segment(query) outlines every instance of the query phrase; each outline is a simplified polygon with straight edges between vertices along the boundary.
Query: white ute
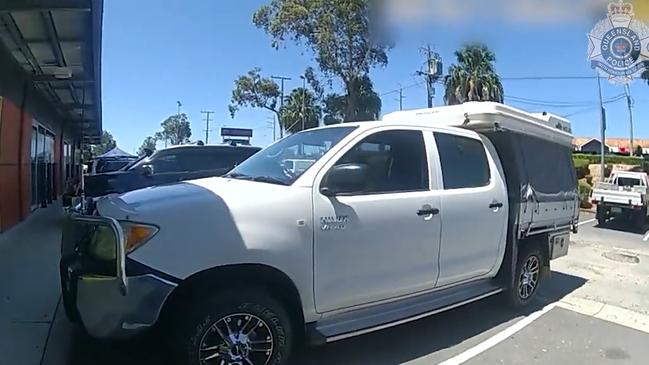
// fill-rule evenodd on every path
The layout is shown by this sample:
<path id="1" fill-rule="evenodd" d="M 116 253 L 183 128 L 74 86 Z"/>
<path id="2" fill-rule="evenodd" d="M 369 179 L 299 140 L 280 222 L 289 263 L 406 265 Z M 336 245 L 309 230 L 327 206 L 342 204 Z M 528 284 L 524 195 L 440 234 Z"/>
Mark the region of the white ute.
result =
<path id="1" fill-rule="evenodd" d="M 570 231 L 575 230 L 578 217 L 577 183 L 571 157 L 571 137 L 569 121 L 547 114 L 531 114 L 496 103 L 469 103 L 462 105 L 388 114 L 383 121 L 344 124 L 308 130 L 290 135 L 249 158 L 225 176 L 152 187 L 100 199 L 83 215 L 69 215 L 63 234 L 61 268 L 64 304 L 69 317 L 83 326 L 91 336 L 102 338 L 128 337 L 154 327 L 167 336 L 180 364 L 252 365 L 285 364 L 298 343 L 322 344 L 390 327 L 498 294 L 516 307 L 531 303 L 552 259 L 567 255 Z"/>
<path id="2" fill-rule="evenodd" d="M 647 173 L 641 172 L 613 171 L 606 182 L 600 182 L 596 183 L 591 194 L 591 199 L 592 203 L 597 205 L 597 216 L 598 224 L 603 225 L 609 217 L 622 217 L 630 220 L 640 229 L 644 227 L 648 213 L 647 204 L 648 204 L 647 197 L 649 183 Z"/>

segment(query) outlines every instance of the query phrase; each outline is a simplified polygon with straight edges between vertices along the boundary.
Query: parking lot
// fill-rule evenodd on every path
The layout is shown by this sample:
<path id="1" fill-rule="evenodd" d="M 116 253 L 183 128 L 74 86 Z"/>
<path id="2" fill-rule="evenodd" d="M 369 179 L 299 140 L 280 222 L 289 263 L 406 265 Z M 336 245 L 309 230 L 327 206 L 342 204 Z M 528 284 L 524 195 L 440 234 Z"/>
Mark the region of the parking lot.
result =
<path id="1" fill-rule="evenodd" d="M 295 360 L 296 364 L 314 365 L 335 364 L 369 364 L 386 365 L 409 364 L 495 364 L 540 363 L 643 364 L 649 356 L 649 293 L 649 244 L 645 239 L 646 231 L 632 229 L 619 222 L 610 222 L 599 228 L 590 214 L 583 214 L 580 232 L 573 236 L 569 255 L 554 262 L 552 275 L 542 288 L 538 300 L 524 312 L 513 312 L 501 304 L 499 298 L 492 298 L 425 319 L 382 331 L 316 348 L 305 349 Z M 85 336 L 67 321 L 60 304 L 47 298 L 58 292 L 58 282 L 54 274 L 57 248 L 48 246 L 45 256 L 22 267 L 5 266 L 5 274 L 14 276 L 42 270 L 44 266 L 53 268 L 46 279 L 33 282 L 14 297 L 6 296 L 3 305 L 15 304 L 13 308 L 3 307 L 4 316 L 9 316 L 10 331 L 3 334 L 3 342 L 0 346 L 0 363 L 62 365 L 109 364 L 166 364 L 166 355 L 163 342 L 151 337 L 119 343 L 98 342 Z M 0 246 L 6 256 L 8 246 Z M 47 285 L 39 290 L 37 285 Z"/>

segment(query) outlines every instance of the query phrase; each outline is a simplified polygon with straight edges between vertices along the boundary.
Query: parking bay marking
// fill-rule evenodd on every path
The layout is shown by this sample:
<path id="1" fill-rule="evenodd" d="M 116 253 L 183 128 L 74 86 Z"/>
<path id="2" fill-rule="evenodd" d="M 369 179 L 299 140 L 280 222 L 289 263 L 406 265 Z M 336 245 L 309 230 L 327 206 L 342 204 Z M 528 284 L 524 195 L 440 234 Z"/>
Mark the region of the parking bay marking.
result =
<path id="1" fill-rule="evenodd" d="M 558 303 L 554 302 L 520 320 L 511 326 L 496 334 L 475 346 L 439 364 L 440 365 L 457 365 L 462 364 L 488 350 L 512 336 L 536 320 L 556 307 Z"/>
<path id="2" fill-rule="evenodd" d="M 597 220 L 596 218 L 591 218 L 593 219 L 589 219 L 578 223 L 577 226 L 579 226 L 593 222 Z"/>

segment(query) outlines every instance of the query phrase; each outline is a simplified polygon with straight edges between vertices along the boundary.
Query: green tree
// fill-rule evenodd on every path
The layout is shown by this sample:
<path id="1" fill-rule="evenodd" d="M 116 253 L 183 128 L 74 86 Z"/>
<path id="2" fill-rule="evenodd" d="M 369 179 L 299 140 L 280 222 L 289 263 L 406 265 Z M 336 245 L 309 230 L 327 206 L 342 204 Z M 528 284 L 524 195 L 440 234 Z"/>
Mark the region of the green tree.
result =
<path id="1" fill-rule="evenodd" d="M 104 130 L 101 139 L 100 143 L 91 147 L 91 152 L 93 156 L 98 156 L 103 154 L 115 148 L 117 144 L 112 134 L 108 131 Z"/>
<path id="2" fill-rule="evenodd" d="M 373 90 L 373 85 L 369 77 L 365 74 L 361 79 L 354 83 L 353 87 L 358 98 L 358 103 L 355 104 L 353 113 L 357 116 L 359 120 L 365 121 L 378 120 L 382 105 L 381 97 Z M 345 117 L 348 110 L 348 95 L 339 95 L 334 93 L 327 96 L 324 101 L 325 109 L 324 124 L 329 125 L 339 123 L 345 121 Z"/>
<path id="3" fill-rule="evenodd" d="M 156 150 L 157 139 L 153 136 L 149 136 L 144 139 L 144 140 L 138 150 L 138 155 L 142 156 L 146 154 L 146 150 L 150 150 L 151 152 L 155 152 Z"/>
<path id="4" fill-rule="evenodd" d="M 343 121 L 357 121 L 365 118 L 358 114 L 361 97 L 357 83 L 367 75 L 372 67 L 388 65 L 387 52 L 392 46 L 385 38 L 375 32 L 376 28 L 372 26 L 373 15 L 369 0 L 271 0 L 269 4 L 261 7 L 253 16 L 253 21 L 256 26 L 266 31 L 272 38 L 272 47 L 279 48 L 287 38 L 299 44 L 303 44 L 311 50 L 320 69 L 330 80 L 334 78 L 341 82 L 345 90 L 345 111 L 343 115 Z"/>
<path id="5" fill-rule="evenodd" d="M 452 65 L 449 69 L 449 74 L 445 79 L 445 100 L 448 105 L 452 105 L 459 104 L 470 101 L 487 101 L 502 102 L 504 93 L 502 84 L 499 75 L 496 73 L 494 65 L 495 61 L 495 54 L 484 45 L 478 44 L 466 46 L 454 53 L 457 59 L 457 64 Z"/>
<path id="6" fill-rule="evenodd" d="M 318 127 L 322 113 L 322 109 L 314 93 L 307 89 L 301 88 L 296 88 L 287 97 L 284 105 L 280 112 L 282 116 L 283 129 L 291 133 L 293 133 L 312 128 Z"/>
<path id="7" fill-rule="evenodd" d="M 281 127 L 282 120 L 280 110 L 278 105 L 281 97 L 280 87 L 270 78 L 265 78 L 260 75 L 261 68 L 254 68 L 245 75 L 239 76 L 235 81 L 235 86 L 232 92 L 231 101 L 229 108 L 231 116 L 234 117 L 239 108 L 244 107 L 260 108 L 268 110 L 276 114 Z M 280 128 L 280 135 L 283 135 L 282 128 Z"/>
<path id="8" fill-rule="evenodd" d="M 155 139 L 168 141 L 172 145 L 178 145 L 188 143 L 192 134 L 191 129 L 190 122 L 185 114 L 183 113 L 179 115 L 176 114 L 169 117 L 161 123 L 161 131 L 155 134 Z"/>
<path id="9" fill-rule="evenodd" d="M 649 69 L 647 69 L 647 70 L 643 72 L 641 76 L 643 80 L 647 81 L 648 85 L 649 83 Z"/>

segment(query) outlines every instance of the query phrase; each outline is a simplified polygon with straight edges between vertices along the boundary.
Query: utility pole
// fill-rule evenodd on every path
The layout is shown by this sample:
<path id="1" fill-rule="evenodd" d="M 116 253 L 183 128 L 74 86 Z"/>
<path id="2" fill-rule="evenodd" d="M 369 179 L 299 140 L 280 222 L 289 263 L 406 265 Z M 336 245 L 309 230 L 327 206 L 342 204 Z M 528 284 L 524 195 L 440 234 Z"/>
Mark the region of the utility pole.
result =
<path id="1" fill-rule="evenodd" d="M 627 104 L 629 111 L 630 133 L 630 155 L 632 156 L 635 154 L 634 141 L 633 115 L 633 100 L 631 97 L 630 88 L 628 84 L 625 84 L 624 86 L 626 98 L 627 98 Z"/>
<path id="2" fill-rule="evenodd" d="M 425 63 L 426 71 L 417 71 L 417 74 L 424 77 L 426 81 L 427 93 L 427 102 L 428 108 L 432 108 L 434 103 L 435 93 L 434 83 L 442 76 L 443 68 L 441 57 L 437 52 L 433 52 L 429 44 L 427 47 L 420 49 L 426 56 L 426 61 Z"/>
<path id="3" fill-rule="evenodd" d="M 300 77 L 303 81 L 303 85 L 302 106 L 302 123 L 301 130 L 305 130 L 306 108 L 305 110 L 306 94 L 306 76 L 301 75 Z"/>
<path id="4" fill-rule="evenodd" d="M 210 115 L 214 113 L 213 111 L 201 111 L 201 113 L 206 115 L 205 122 L 206 120 L 205 139 L 205 143 L 206 145 L 209 144 L 209 140 L 210 124 Z"/>
<path id="5" fill-rule="evenodd" d="M 271 76 L 271 80 L 272 79 L 280 80 L 281 86 L 280 110 L 282 110 L 284 103 L 284 82 L 292 79 L 290 77 L 278 76 Z M 278 120 L 280 133 L 280 138 L 283 138 L 283 128 L 281 124 L 282 123 L 281 119 L 281 115 L 279 122 Z"/>
<path id="6" fill-rule="evenodd" d="M 276 116 L 271 117 L 273 118 L 268 118 L 273 120 L 268 121 L 269 124 L 270 122 L 268 129 L 272 124 L 273 136 L 273 141 L 276 141 Z"/>
<path id="7" fill-rule="evenodd" d="M 600 173 L 600 181 L 604 182 L 605 178 L 605 141 L 606 119 L 606 111 L 603 105 L 603 101 L 601 83 L 600 76 L 598 72 L 597 74 L 598 88 L 599 92 L 600 114 L 601 143 Z"/>
<path id="8" fill-rule="evenodd" d="M 403 98 L 404 100 L 403 92 L 403 88 L 399 83 L 399 99 L 398 97 L 399 105 L 399 109 L 400 111 L 403 110 Z"/>

